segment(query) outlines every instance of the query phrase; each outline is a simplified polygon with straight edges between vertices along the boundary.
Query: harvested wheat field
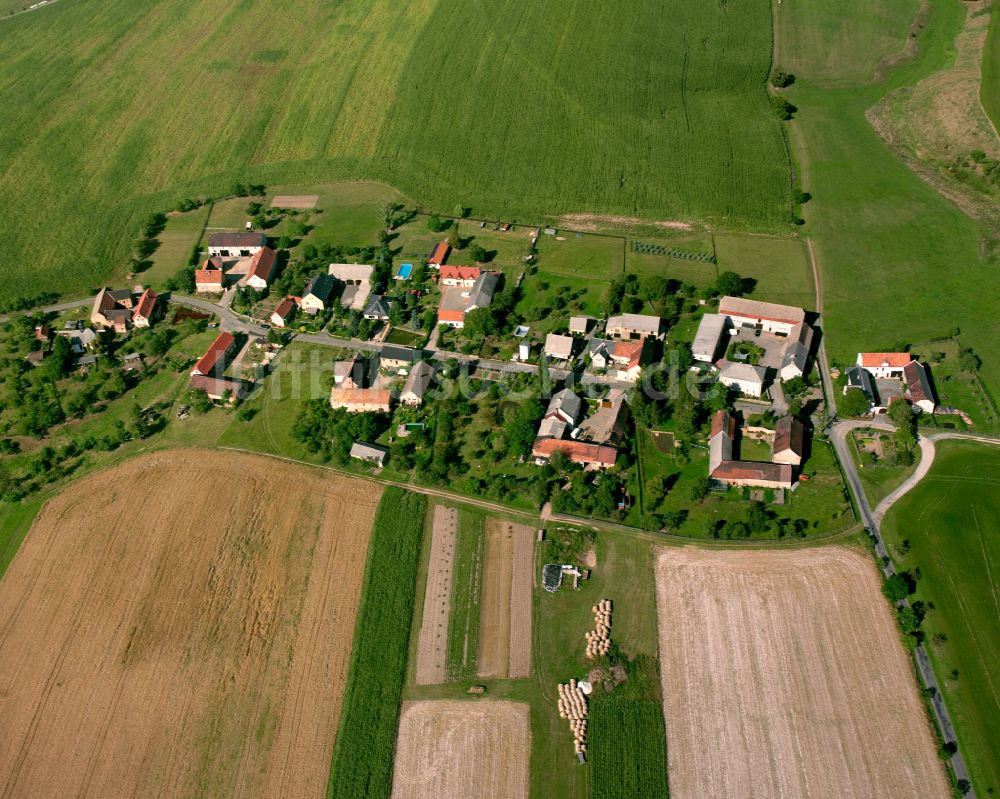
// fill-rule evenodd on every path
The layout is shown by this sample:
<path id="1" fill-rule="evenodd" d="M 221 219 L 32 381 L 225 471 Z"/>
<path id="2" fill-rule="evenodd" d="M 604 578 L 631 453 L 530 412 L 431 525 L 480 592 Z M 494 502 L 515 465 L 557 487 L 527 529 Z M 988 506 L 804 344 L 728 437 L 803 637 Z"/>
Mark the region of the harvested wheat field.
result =
<path id="1" fill-rule="evenodd" d="M 399 726 L 392 794 L 393 799 L 496 799 L 526 799 L 528 791 L 530 748 L 529 705 L 503 701 L 419 701 L 404 703 Z"/>
<path id="2" fill-rule="evenodd" d="M 45 506 L 0 585 L 0 777 L 4 796 L 44 797 L 191 796 L 270 797 L 321 796 L 326 788 L 372 520 L 380 493 L 373 485 L 261 457 L 201 450 L 170 450 L 129 461 L 73 484 Z"/>
<path id="3" fill-rule="evenodd" d="M 486 540 L 477 660 L 478 675 L 485 677 L 504 678 L 524 678 L 530 676 L 532 608 L 532 582 L 534 530 L 529 526 L 489 518 L 486 524 Z"/>
<path id="4" fill-rule="evenodd" d="M 764 799 L 807 799 L 851 797 L 947 797 L 951 795 L 913 675 L 888 604 L 881 595 L 877 569 L 867 558 L 842 547 L 776 552 L 661 549 L 655 559 L 661 669 L 667 732 L 669 788 L 672 799 L 714 796 L 752 796 Z"/>
<path id="5" fill-rule="evenodd" d="M 419 685 L 444 683 L 447 677 L 447 661 L 448 627 L 451 604 L 454 560 L 458 519 L 458 510 L 438 505 L 434 507 L 429 568 L 419 634 L 414 681 Z"/>

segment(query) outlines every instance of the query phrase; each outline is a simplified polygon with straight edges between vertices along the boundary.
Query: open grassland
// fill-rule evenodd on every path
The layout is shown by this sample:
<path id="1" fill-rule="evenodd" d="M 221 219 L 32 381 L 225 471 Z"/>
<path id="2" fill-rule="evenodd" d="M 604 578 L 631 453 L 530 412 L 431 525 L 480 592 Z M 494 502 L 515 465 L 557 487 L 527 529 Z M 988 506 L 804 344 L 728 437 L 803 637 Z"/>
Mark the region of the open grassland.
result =
<path id="1" fill-rule="evenodd" d="M 666 737 L 661 703 L 649 700 L 599 701 L 592 703 L 589 716 L 589 757 L 591 773 L 591 796 L 595 799 L 616 799 L 620 797 L 641 797 L 645 799 L 666 799 L 669 793 L 666 766 Z"/>
<path id="2" fill-rule="evenodd" d="M 486 701 L 423 701 L 404 704 L 400 721 L 392 794 L 393 799 L 424 799 L 431 796 L 440 799 L 490 799 L 501 796 L 507 799 L 527 799 L 530 749 L 529 706 L 521 703 Z"/>
<path id="3" fill-rule="evenodd" d="M 875 79 L 878 66 L 903 50 L 908 26 L 919 10 L 921 0 L 844 0 L 835 4 L 815 0 L 791 1 L 776 5 L 776 33 L 779 65 L 797 76 L 823 86 L 836 87 L 870 82 Z"/>
<path id="4" fill-rule="evenodd" d="M 660 549 L 656 556 L 657 605 L 660 630 L 660 661 L 667 732 L 670 793 L 676 799 L 711 796 L 795 797 L 892 796 L 949 797 L 951 793 L 909 661 L 888 603 L 881 596 L 877 569 L 868 558 L 849 549 L 832 548 L 774 552 Z"/>
<path id="5" fill-rule="evenodd" d="M 447 658 L 447 677 L 452 680 L 471 678 L 476 675 L 479 633 L 482 569 L 483 558 L 485 553 L 485 519 L 482 513 L 463 507 L 459 512 L 459 526 L 456 536 L 456 547 Z"/>
<path id="6" fill-rule="evenodd" d="M 460 203 L 495 214 L 541 216 L 594 211 L 664 219 L 698 218 L 740 227 L 777 228 L 785 223 L 789 209 L 789 164 L 764 87 L 770 62 L 771 20 L 768 0 L 700 6 L 639 0 L 585 9 L 567 0 L 526 6 L 507 0 L 487 7 L 453 0 L 310 2 L 275 0 L 252 3 L 110 0 L 101 3 L 59 2 L 50 9 L 5 20 L 0 45 L 0 99 L 7 110 L 0 125 L 5 167 L 0 183 L 6 213 L 0 239 L 3 298 L 46 290 L 79 291 L 122 269 L 144 213 L 167 209 L 182 196 L 226 194 L 234 180 L 303 185 L 335 179 L 370 178 L 389 182 L 424 205 L 447 211 Z"/>
<path id="7" fill-rule="evenodd" d="M 991 119 L 995 128 L 1000 130 L 1000 3 L 993 2 L 990 27 L 985 45 L 982 64 L 982 75 L 980 95 L 984 109 Z"/>
<path id="8" fill-rule="evenodd" d="M 374 799 L 389 796 L 392 788 L 392 767 L 414 605 L 414 595 L 427 500 L 424 496 L 389 486 L 384 492 L 375 517 L 344 702 L 327 794 L 330 799 L 365 796 Z"/>
<path id="9" fill-rule="evenodd" d="M 1000 448 L 964 442 L 942 442 L 938 444 L 935 460 L 928 476 L 889 511 L 882 526 L 883 535 L 899 568 L 920 572 L 915 598 L 933 605 L 935 610 L 926 616 L 927 649 L 935 667 L 977 795 L 1000 791 L 1000 754 L 995 743 L 1000 739 L 1000 679 L 995 668 L 1000 659 L 1000 490 Z"/>
<path id="10" fill-rule="evenodd" d="M 963 343 L 984 354 L 992 350 L 994 298 L 1000 294 L 1000 276 L 990 237 L 984 229 L 926 183 L 890 151 L 865 118 L 866 110 L 892 89 L 911 85 L 952 63 L 952 45 L 966 18 L 962 4 L 945 0 L 930 0 L 928 17 L 915 36 L 916 54 L 892 69 L 881 83 L 832 89 L 801 78 L 787 93 L 799 110 L 790 127 L 804 186 L 814 197 L 803 209 L 807 229 L 813 237 L 822 280 L 828 351 L 834 361 L 851 362 L 859 350 L 876 351 L 940 336 L 956 326 L 961 327 Z M 822 0 L 803 0 L 782 4 L 778 17 L 778 61 L 784 61 L 784 43 L 800 29 L 810 29 L 812 14 L 830 5 Z M 901 4 L 891 26 L 880 26 L 877 19 L 860 12 L 847 15 L 838 4 L 836 13 L 850 19 L 854 33 L 861 38 L 894 30 L 901 50 L 916 9 Z M 983 376 L 995 394 L 1000 390 L 1000 359 L 984 358 Z"/>
<path id="11" fill-rule="evenodd" d="M 134 459 L 69 486 L 45 506 L 0 586 L 0 705 L 6 733 L 0 737 L 0 775 L 6 795 L 35 796 L 209 795 L 296 796 L 321 793 L 327 781 L 370 528 L 379 491 L 355 481 L 251 456 L 180 449 Z"/>

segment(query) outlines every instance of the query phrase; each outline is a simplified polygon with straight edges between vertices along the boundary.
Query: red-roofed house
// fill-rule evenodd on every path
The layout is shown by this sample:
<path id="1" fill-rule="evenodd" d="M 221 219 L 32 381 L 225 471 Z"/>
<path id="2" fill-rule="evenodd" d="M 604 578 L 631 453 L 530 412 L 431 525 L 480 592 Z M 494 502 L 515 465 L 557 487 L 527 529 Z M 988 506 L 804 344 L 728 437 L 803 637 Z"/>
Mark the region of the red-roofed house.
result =
<path id="1" fill-rule="evenodd" d="M 652 356 L 653 346 L 653 339 L 645 338 L 637 341 L 630 341 L 626 340 L 614 342 L 610 355 L 611 359 L 617 367 L 617 379 L 626 382 L 637 382 L 643 366 L 648 365 Z"/>
<path id="2" fill-rule="evenodd" d="M 478 267 L 472 266 L 440 266 L 439 279 L 441 284 L 449 286 L 463 286 L 472 287 L 480 275 L 482 270 Z"/>
<path id="3" fill-rule="evenodd" d="M 272 324 L 277 327 L 285 327 L 288 322 L 294 315 L 297 305 L 293 299 L 286 297 L 276 308 L 271 315 L 270 320 Z"/>
<path id="4" fill-rule="evenodd" d="M 446 260 L 451 248 L 447 241 L 441 241 L 436 244 L 428 257 L 428 265 L 435 268 L 440 268 Z"/>
<path id="5" fill-rule="evenodd" d="M 195 270 L 195 278 L 196 292 L 222 292 L 224 288 L 224 273 L 223 268 L 224 262 L 221 256 L 211 256 L 203 262 L 199 269 Z"/>
<path id="6" fill-rule="evenodd" d="M 909 353 L 900 352 L 898 353 L 858 353 L 857 364 L 866 370 L 874 379 L 903 379 L 903 370 L 913 359 Z"/>
<path id="7" fill-rule="evenodd" d="M 222 332 L 216 338 L 196 364 L 191 373 L 192 376 L 212 376 L 217 373 L 221 373 L 225 365 L 225 358 L 234 346 L 236 340 L 229 332 Z"/>
<path id="8" fill-rule="evenodd" d="M 718 411 L 712 418 L 709 446 L 709 477 L 713 480 L 735 486 L 750 486 L 770 488 L 791 488 L 794 480 L 794 467 L 801 463 L 804 432 L 801 423 L 790 417 L 784 417 L 778 421 L 772 457 L 774 462 L 733 460 L 734 444 L 739 429 L 735 417 L 727 411 Z"/>
<path id="9" fill-rule="evenodd" d="M 230 402 L 241 400 L 247 395 L 247 385 L 243 381 L 226 377 L 214 377 L 202 375 L 193 375 L 188 382 L 191 389 L 204 391 L 211 400 L 219 401 L 226 399 Z"/>
<path id="10" fill-rule="evenodd" d="M 266 289 L 274 275 L 277 251 L 265 245 L 252 256 L 249 269 L 246 278 L 246 285 L 258 290 Z"/>
<path id="11" fill-rule="evenodd" d="M 132 324 L 136 327 L 150 327 L 157 313 L 157 306 L 158 294 L 150 289 L 146 289 L 140 297 L 132 313 Z"/>
<path id="12" fill-rule="evenodd" d="M 550 438 L 536 440 L 532 450 L 532 455 L 537 465 L 545 465 L 557 451 L 561 453 L 571 461 L 592 470 L 613 468 L 616 461 L 617 451 L 614 447 L 574 440 Z"/>
<path id="13" fill-rule="evenodd" d="M 926 413 L 933 413 L 936 405 L 932 389 L 924 366 L 915 360 L 911 360 L 903 369 L 903 378 L 907 387 L 905 397 Z"/>

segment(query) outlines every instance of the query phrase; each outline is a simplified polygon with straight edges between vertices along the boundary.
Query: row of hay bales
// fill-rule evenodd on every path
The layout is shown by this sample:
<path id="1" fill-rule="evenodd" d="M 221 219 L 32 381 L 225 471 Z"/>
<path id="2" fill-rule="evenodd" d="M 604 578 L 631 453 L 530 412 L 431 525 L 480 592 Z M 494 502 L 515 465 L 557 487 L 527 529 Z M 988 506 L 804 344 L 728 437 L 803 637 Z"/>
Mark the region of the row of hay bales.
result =
<path id="1" fill-rule="evenodd" d="M 607 655 L 610 650 L 611 643 L 610 630 L 611 626 L 612 604 L 610 599 L 603 599 L 592 607 L 595 620 L 595 626 L 593 631 L 585 633 L 586 642 L 586 658 L 591 659 Z"/>
<path id="2" fill-rule="evenodd" d="M 576 680 L 571 678 L 568 684 L 558 684 L 558 706 L 560 718 L 567 719 L 574 738 L 574 749 L 577 755 L 586 754 L 586 738 L 588 709 L 586 697 Z"/>

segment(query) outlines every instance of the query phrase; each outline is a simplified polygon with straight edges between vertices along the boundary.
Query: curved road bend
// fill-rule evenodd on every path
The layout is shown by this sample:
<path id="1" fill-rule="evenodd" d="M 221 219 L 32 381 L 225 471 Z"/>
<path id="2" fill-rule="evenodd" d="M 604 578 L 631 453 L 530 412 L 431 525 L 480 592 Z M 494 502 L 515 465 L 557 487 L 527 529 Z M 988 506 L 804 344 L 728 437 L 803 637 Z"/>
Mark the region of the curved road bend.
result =
<path id="1" fill-rule="evenodd" d="M 935 456 L 934 442 L 938 440 L 968 440 L 1000 446 L 1000 439 L 965 433 L 945 431 L 918 435 L 918 443 L 922 452 L 916 471 L 881 501 L 873 511 L 867 499 L 851 454 L 847 436 L 853 429 L 868 428 L 889 431 L 895 430 L 893 424 L 880 420 L 850 420 L 838 422 L 833 428 L 831 438 L 851 490 L 854 495 L 865 526 L 870 530 L 875 541 L 876 552 L 881 560 L 886 577 L 895 574 L 895 569 L 882 539 L 880 525 L 891 506 L 918 484 L 929 472 Z M 917 666 L 925 686 L 934 690 L 931 703 L 945 742 L 957 742 L 950 716 L 943 700 L 939 685 L 924 646 L 920 645 L 915 650 Z M 969 780 L 969 775 L 960 751 L 956 750 L 950 761 L 957 779 Z M 975 793 L 971 788 L 967 796 L 975 798 Z"/>

